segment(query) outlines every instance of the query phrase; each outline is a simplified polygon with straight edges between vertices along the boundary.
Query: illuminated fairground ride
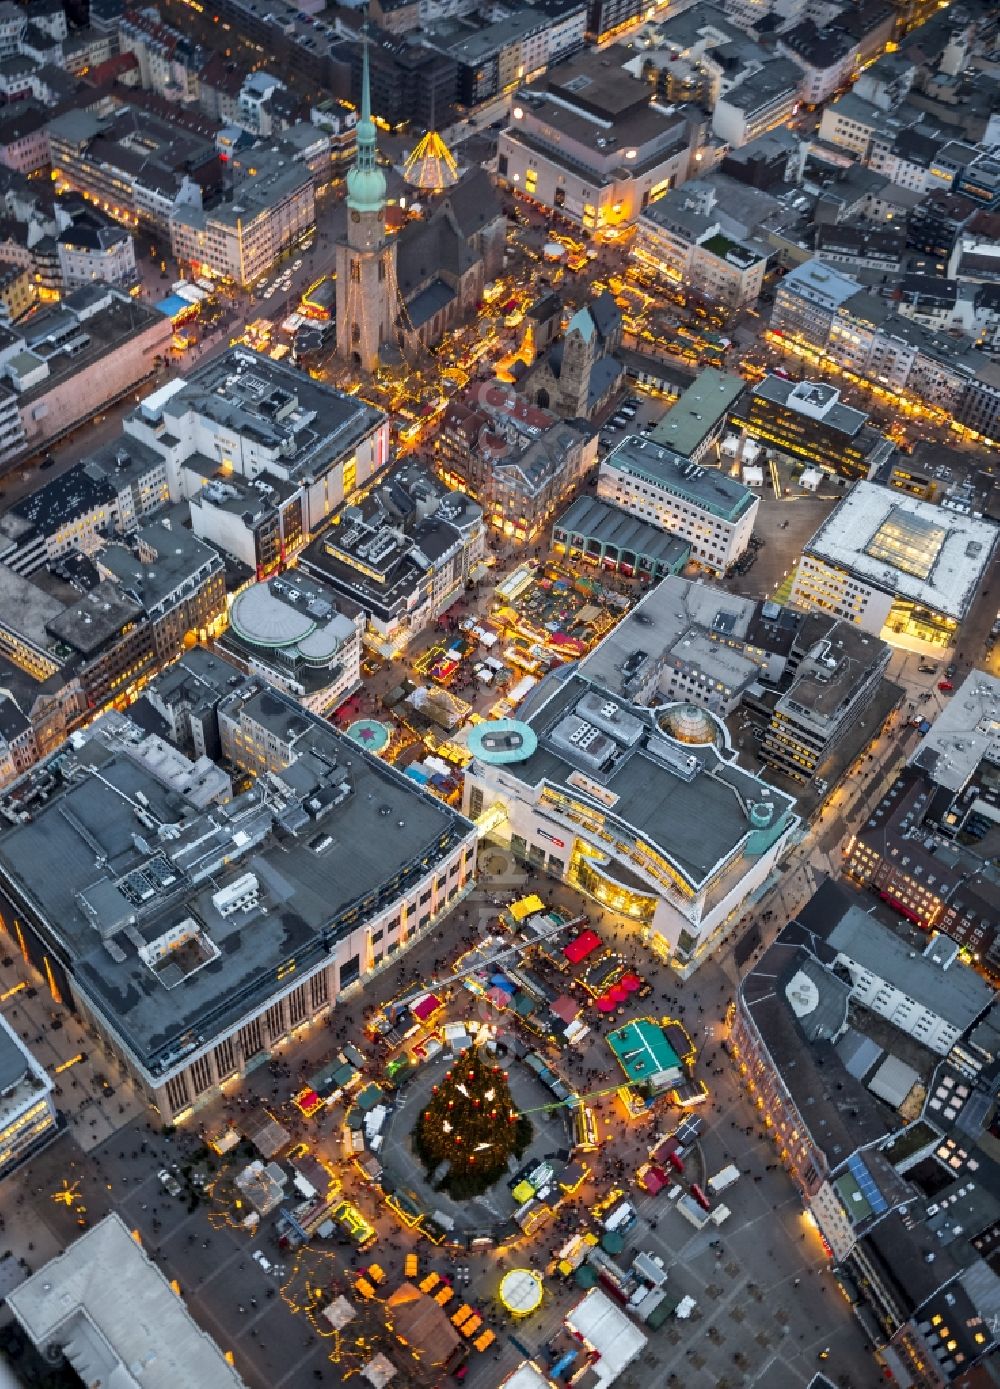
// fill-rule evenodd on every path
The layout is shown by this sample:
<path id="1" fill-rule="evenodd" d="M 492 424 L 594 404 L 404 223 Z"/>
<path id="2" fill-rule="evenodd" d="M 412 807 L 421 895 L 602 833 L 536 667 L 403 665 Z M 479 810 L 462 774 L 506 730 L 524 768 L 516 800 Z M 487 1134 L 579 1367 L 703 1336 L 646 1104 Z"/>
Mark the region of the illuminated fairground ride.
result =
<path id="1" fill-rule="evenodd" d="M 421 139 L 405 160 L 401 173 L 410 186 L 425 193 L 437 192 L 453 187 L 460 178 L 459 166 L 440 134 L 430 129 Z"/>

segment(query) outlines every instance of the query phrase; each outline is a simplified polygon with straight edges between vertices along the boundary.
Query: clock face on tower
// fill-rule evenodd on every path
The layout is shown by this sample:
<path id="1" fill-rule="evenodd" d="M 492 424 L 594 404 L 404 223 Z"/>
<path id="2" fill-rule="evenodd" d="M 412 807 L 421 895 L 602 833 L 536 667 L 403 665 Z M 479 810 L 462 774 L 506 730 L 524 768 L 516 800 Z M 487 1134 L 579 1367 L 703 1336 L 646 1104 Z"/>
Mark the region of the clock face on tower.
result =
<path id="1" fill-rule="evenodd" d="M 360 221 L 360 213 L 356 210 L 352 211 L 351 216 L 352 221 L 356 223 Z"/>

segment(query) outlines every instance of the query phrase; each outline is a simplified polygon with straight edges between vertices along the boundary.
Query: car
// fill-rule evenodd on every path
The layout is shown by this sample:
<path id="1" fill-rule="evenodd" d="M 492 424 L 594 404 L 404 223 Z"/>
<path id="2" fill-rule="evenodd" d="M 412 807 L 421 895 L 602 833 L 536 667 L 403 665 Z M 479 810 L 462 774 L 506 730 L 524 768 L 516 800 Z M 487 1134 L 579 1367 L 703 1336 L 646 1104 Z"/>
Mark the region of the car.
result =
<path id="1" fill-rule="evenodd" d="M 918 668 L 919 672 L 927 674 L 936 674 L 936 666 L 925 663 L 919 663 Z"/>
<path id="2" fill-rule="evenodd" d="M 302 268 L 304 262 L 302 258 L 297 258 L 293 263 L 292 267 L 293 271 L 297 271 Z"/>
<path id="3" fill-rule="evenodd" d="M 252 1257 L 258 1264 L 264 1272 L 270 1272 L 272 1267 L 270 1262 L 261 1250 L 258 1249 L 253 1251 Z"/>
<path id="4" fill-rule="evenodd" d="M 957 667 L 956 663 L 952 662 L 946 666 L 945 673 L 946 679 L 951 680 L 957 675 Z"/>
<path id="5" fill-rule="evenodd" d="M 161 1169 L 157 1174 L 158 1179 L 162 1187 L 172 1196 L 176 1198 L 181 1196 L 182 1190 L 180 1184 L 175 1176 L 167 1169 Z"/>
<path id="6" fill-rule="evenodd" d="M 943 680 L 938 682 L 937 689 L 943 693 L 951 693 L 954 689 L 954 684 L 949 680 Z"/>
<path id="7" fill-rule="evenodd" d="M 56 461 L 54 457 L 50 454 L 47 454 L 39 465 L 42 470 L 52 467 Z"/>

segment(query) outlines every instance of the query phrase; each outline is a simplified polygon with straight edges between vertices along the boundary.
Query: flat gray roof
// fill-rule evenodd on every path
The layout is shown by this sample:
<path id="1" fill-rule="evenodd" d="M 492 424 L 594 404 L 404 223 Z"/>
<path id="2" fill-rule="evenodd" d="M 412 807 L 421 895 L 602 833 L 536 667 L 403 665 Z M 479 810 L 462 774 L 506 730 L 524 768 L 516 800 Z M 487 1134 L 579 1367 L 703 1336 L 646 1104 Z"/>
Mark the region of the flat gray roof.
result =
<path id="1" fill-rule="evenodd" d="M 962 791 L 984 759 L 1000 766 L 1000 679 L 975 668 L 966 678 L 945 705 L 915 751 L 911 761 L 928 772 L 934 782 L 954 792 Z"/>
<path id="2" fill-rule="evenodd" d="M 112 1212 L 10 1293 L 6 1299 L 36 1345 L 59 1344 L 85 1384 L 122 1385 L 141 1381 L 144 1389 L 245 1389 L 245 1382 L 207 1333 L 198 1326 L 166 1278 L 132 1236 L 120 1216 Z"/>
<path id="3" fill-rule="evenodd" d="M 236 721 L 242 716 L 293 748 L 294 759 L 265 792 L 260 786 L 203 810 L 148 770 L 118 721 L 100 720 L 63 753 L 52 791 L 32 808 L 32 821 L 0 832 L 0 875 L 26 912 L 54 942 L 92 1004 L 146 1065 L 164 1069 L 193 1036 L 212 1037 L 275 992 L 275 976 L 293 959 L 298 974 L 330 954 L 333 943 L 401 893 L 406 875 L 424 871 L 470 831 L 464 818 L 276 691 L 250 679 L 224 699 L 223 713 Z M 142 958 L 139 950 L 190 918 L 218 955 L 169 986 Z M 259 909 L 223 917 L 213 900 L 218 891 L 249 871 L 259 879 Z"/>
<path id="4" fill-rule="evenodd" d="M 750 488 L 716 468 L 696 464 L 673 448 L 639 436 L 628 435 L 605 457 L 604 464 L 646 478 L 656 485 L 729 522 L 736 522 L 758 499 Z"/>
<path id="5" fill-rule="evenodd" d="M 687 458 L 696 449 L 727 415 L 746 387 L 746 383 L 742 377 L 706 368 L 685 391 L 650 433 L 649 437 L 654 443 L 666 446 Z"/>
<path id="6" fill-rule="evenodd" d="M 738 669 L 747 680 L 758 673 L 758 667 L 724 642 L 731 641 L 748 642 L 757 607 L 757 602 L 703 583 L 671 575 L 664 577 L 583 660 L 579 669 L 590 679 L 616 691 L 621 688 L 625 669 L 634 670 L 634 679 L 641 677 L 642 666 L 635 659 L 638 653 L 655 662 L 689 634 L 707 637 L 713 632 L 720 640 L 711 642 L 711 652 L 699 645 L 698 652 L 687 653 L 693 658 L 696 654 L 708 662 L 713 672 L 724 672 L 738 686 L 741 682 L 734 662 L 743 663 Z"/>
<path id="7" fill-rule="evenodd" d="M 888 983 L 964 1032 L 990 1004 L 995 992 L 974 970 L 955 960 L 945 969 L 925 954 L 916 953 L 910 945 L 859 907 L 851 906 L 827 937 L 829 946 Z"/>
<path id="8" fill-rule="evenodd" d="M 864 579 L 875 589 L 919 602 L 932 611 L 959 620 L 966 614 L 990 561 L 1000 529 L 992 522 L 964 515 L 906 495 L 895 489 L 863 480 L 856 485 L 804 546 L 805 552 Z M 900 568 L 886 557 L 890 552 L 876 540 L 879 535 L 900 529 L 910 527 L 924 535 L 921 558 L 927 562 L 926 577 Z"/>
<path id="9" fill-rule="evenodd" d="M 773 827 L 794 809 L 793 799 L 726 758 L 714 746 L 677 744 L 658 724 L 655 714 L 632 705 L 578 673 L 559 684 L 553 686 L 548 697 L 534 704 L 527 721 L 540 739 L 537 751 L 523 762 L 506 767 L 505 772 L 534 787 L 545 781 L 586 803 L 593 798 L 570 778 L 580 772 L 600 785 L 613 800 L 609 808 L 603 800 L 594 802 L 607 821 L 621 823 L 626 834 L 638 835 L 658 850 L 697 891 L 744 842 L 751 829 L 749 807 L 765 800 L 773 805 Z M 631 744 L 607 771 L 596 769 L 590 761 L 575 757 L 559 727 L 567 718 L 590 723 L 595 706 L 610 703 L 626 717 L 613 720 L 625 730 Z M 602 732 L 605 743 L 615 742 L 614 735 Z M 583 713 L 577 708 L 587 700 Z"/>

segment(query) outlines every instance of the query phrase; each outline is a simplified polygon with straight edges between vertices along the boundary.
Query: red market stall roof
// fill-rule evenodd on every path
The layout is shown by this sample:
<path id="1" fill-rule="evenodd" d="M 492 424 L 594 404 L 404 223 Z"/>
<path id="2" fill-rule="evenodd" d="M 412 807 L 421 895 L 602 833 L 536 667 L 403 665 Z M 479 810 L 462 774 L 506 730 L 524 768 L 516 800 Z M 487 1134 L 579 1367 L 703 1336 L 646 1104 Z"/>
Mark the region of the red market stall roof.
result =
<path id="1" fill-rule="evenodd" d="M 580 1013 L 580 1006 L 578 1002 L 568 995 L 564 994 L 556 998 L 550 1005 L 550 1010 L 562 1021 L 568 1024 L 573 1022 Z"/>
<path id="2" fill-rule="evenodd" d="M 411 1011 L 421 1022 L 425 1021 L 442 1007 L 441 1001 L 434 994 L 428 994 L 411 1006 Z"/>
<path id="3" fill-rule="evenodd" d="M 633 973 L 625 973 L 618 982 L 628 993 L 636 992 L 641 986 L 641 981 L 640 977 Z"/>
<path id="4" fill-rule="evenodd" d="M 670 1185 L 670 1180 L 666 1173 L 658 1166 L 651 1164 L 646 1170 L 642 1177 L 642 1184 L 650 1194 L 655 1195 Z"/>
<path id="5" fill-rule="evenodd" d="M 609 1013 L 614 1011 L 614 1005 L 607 996 L 601 996 L 596 1001 L 596 1008 L 603 1013 Z"/>
<path id="6" fill-rule="evenodd" d="M 568 943 L 563 950 L 564 957 L 572 964 L 576 964 L 585 959 L 602 944 L 600 937 L 593 930 L 588 928 Z"/>

